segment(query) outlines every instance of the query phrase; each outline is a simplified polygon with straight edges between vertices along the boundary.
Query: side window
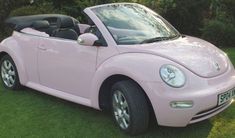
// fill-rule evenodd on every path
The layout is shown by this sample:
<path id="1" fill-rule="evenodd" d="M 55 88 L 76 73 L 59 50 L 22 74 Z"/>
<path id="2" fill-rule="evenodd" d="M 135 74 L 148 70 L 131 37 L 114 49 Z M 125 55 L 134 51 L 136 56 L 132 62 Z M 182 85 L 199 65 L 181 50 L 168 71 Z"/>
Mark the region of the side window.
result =
<path id="1" fill-rule="evenodd" d="M 96 35 L 99 39 L 94 45 L 97 46 L 107 46 L 107 43 L 99 29 L 97 28 L 95 24 L 91 19 L 91 18 L 84 13 L 85 19 L 84 17 L 85 21 L 84 19 L 84 24 L 87 24 L 91 26 L 92 27 L 88 27 L 90 28 L 86 29 L 84 33 L 92 33 Z"/>
<path id="2" fill-rule="evenodd" d="M 94 26 L 92 26 L 85 31 L 87 33 L 91 33 L 97 36 L 99 39 L 95 44 L 97 46 L 107 46 L 107 42 L 105 40 L 103 36 L 97 27 L 93 25 Z"/>

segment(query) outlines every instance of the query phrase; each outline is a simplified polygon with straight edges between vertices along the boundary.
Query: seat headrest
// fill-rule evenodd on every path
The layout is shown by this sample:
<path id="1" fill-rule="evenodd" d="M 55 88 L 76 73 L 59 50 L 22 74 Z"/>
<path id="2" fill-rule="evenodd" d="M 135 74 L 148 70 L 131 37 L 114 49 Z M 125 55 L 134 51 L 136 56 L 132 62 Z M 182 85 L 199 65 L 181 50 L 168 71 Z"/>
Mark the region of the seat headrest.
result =
<path id="1" fill-rule="evenodd" d="M 62 17 L 64 18 L 60 18 L 58 21 L 58 27 L 61 28 L 69 28 L 74 27 L 75 24 L 73 19 L 69 17 Z"/>

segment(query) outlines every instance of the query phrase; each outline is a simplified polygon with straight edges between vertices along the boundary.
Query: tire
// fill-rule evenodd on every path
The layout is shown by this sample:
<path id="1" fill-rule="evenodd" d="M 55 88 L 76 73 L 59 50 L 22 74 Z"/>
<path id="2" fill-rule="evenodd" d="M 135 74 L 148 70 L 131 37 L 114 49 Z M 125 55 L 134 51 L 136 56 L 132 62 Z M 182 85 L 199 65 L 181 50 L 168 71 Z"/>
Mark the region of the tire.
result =
<path id="1" fill-rule="evenodd" d="M 15 64 L 11 57 L 8 55 L 6 55 L 2 57 L 0 61 L 0 65 L 1 81 L 2 81 L 5 88 L 13 90 L 18 90 L 22 88 L 21 84 L 20 83 L 17 69 Z"/>
<path id="2" fill-rule="evenodd" d="M 113 85 L 112 90 L 112 104 L 111 102 L 112 108 L 112 112 L 113 118 L 114 120 L 121 130 L 130 135 L 137 135 L 143 133 L 148 129 L 150 116 L 150 111 L 148 103 L 146 99 L 146 97 L 142 89 L 134 82 L 129 80 L 124 80 L 126 81 L 120 81 Z"/>

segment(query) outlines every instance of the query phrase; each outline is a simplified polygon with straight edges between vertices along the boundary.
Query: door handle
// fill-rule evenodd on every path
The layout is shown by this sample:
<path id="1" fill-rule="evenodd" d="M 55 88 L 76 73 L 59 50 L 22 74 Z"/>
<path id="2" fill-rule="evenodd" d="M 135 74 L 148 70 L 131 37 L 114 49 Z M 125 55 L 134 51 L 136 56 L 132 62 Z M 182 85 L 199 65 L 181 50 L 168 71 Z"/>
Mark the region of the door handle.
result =
<path id="1" fill-rule="evenodd" d="M 39 46 L 38 48 L 39 50 L 46 51 L 47 49 L 47 48 L 43 46 Z"/>

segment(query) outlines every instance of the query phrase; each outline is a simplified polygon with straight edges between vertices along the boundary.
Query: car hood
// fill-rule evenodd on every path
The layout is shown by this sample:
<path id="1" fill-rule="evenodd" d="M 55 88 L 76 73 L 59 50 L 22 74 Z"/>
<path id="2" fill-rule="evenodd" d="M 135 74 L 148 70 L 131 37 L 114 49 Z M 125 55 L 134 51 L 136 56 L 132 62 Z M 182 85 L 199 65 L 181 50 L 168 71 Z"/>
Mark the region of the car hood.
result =
<path id="1" fill-rule="evenodd" d="M 192 72 L 196 74 L 201 77 L 209 78 L 210 77 L 214 77 L 222 74 L 227 71 L 228 65 L 228 60 L 226 55 L 220 50 L 213 45 L 203 40 L 193 37 L 187 36 L 185 37 L 181 37 L 177 39 L 173 40 L 163 41 L 149 44 L 135 45 L 126 45 L 118 46 L 118 49 L 120 53 L 133 53 L 131 52 L 145 53 L 152 54 L 166 58 L 175 62 L 183 66 Z"/>

